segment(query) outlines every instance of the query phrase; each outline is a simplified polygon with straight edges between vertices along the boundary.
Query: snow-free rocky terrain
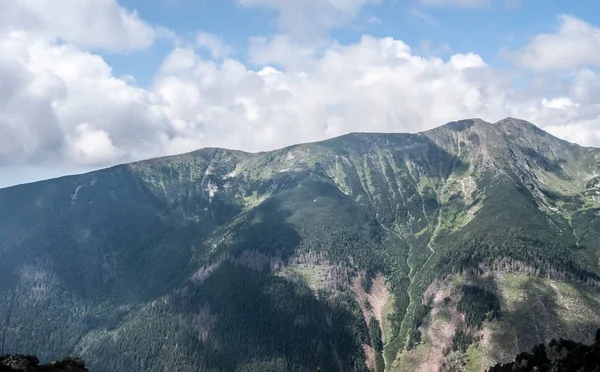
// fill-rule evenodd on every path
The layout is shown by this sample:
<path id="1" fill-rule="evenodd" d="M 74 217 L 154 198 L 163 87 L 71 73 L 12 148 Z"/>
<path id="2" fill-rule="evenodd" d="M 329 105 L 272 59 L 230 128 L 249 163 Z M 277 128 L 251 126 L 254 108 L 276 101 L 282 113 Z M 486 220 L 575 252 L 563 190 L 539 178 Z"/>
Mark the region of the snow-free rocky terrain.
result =
<path id="1" fill-rule="evenodd" d="M 493 124 L 476 119 L 457 121 L 420 134 L 351 134 L 318 143 L 302 144 L 279 150 L 255 154 L 210 148 L 183 155 L 144 161 L 81 175 L 23 185 L 0 190 L 0 353 L 36 354 L 43 362 L 71 354 L 84 359 L 91 371 L 316 371 L 386 371 L 483 370 L 555 337 L 590 343 L 600 323 L 600 150 L 582 147 L 560 140 L 525 121 L 509 118 Z"/>

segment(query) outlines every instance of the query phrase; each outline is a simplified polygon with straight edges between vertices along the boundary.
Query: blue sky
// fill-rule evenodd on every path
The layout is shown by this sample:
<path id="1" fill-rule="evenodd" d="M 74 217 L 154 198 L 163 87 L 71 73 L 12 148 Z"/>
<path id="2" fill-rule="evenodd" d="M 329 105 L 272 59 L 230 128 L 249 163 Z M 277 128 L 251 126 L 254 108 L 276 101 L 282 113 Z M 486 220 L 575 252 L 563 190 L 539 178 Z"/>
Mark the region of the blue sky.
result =
<path id="1" fill-rule="evenodd" d="M 448 5 L 425 6 L 416 1 L 383 1 L 365 6 L 353 21 L 331 30 L 327 36 L 345 43 L 357 42 L 364 33 L 379 37 L 392 37 L 403 41 L 422 54 L 446 57 L 454 53 L 476 52 L 490 64 L 503 68 L 513 67 L 502 54 L 502 50 L 516 50 L 541 33 L 551 33 L 556 29 L 557 17 L 562 14 L 572 15 L 591 24 L 600 24 L 600 3 L 593 1 L 533 0 L 511 1 L 496 1 L 492 4 L 473 7 L 460 7 Z M 202 1 L 182 0 L 121 0 L 121 4 L 125 7 L 136 11 L 147 22 L 169 28 L 183 39 L 192 40 L 198 31 L 213 33 L 235 47 L 235 57 L 246 63 L 250 36 L 278 34 L 276 11 L 255 7 L 246 7 L 233 0 L 206 0 Z M 127 54 L 103 54 L 117 75 L 132 75 L 142 87 L 150 84 L 165 55 L 170 52 L 173 44 L 172 40 L 161 40 L 150 49 Z"/>
<path id="2" fill-rule="evenodd" d="M 204 147 L 221 147 L 252 151 L 269 150 L 301 142 L 316 141 L 351 132 L 419 132 L 462 118 L 479 117 L 492 123 L 509 116 L 528 120 L 554 135 L 583 145 L 600 147 L 600 5 L 599 1 L 518 0 L 68 0 L 40 1 L 14 0 L 0 3 L 0 187 L 160 156 L 178 154 Z"/>

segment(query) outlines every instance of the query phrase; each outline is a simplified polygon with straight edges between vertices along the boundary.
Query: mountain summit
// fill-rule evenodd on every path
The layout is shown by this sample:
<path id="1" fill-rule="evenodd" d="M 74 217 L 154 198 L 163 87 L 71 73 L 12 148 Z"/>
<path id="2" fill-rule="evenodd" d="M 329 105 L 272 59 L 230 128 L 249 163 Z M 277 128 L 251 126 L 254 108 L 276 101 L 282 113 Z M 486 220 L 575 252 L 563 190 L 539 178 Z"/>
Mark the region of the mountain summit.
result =
<path id="1" fill-rule="evenodd" d="M 385 371 L 482 370 L 559 336 L 589 343 L 600 323 L 599 268 L 600 248 L 600 150 L 581 147 L 558 139 L 525 121 L 509 118 L 493 124 L 476 119 L 458 121 L 418 134 L 353 133 L 325 141 L 254 154 L 220 149 L 203 149 L 188 154 L 133 163 L 91 173 L 0 189 L 0 353 L 33 353 L 46 361 L 68 354 L 82 357 L 93 371 L 315 371 Z"/>

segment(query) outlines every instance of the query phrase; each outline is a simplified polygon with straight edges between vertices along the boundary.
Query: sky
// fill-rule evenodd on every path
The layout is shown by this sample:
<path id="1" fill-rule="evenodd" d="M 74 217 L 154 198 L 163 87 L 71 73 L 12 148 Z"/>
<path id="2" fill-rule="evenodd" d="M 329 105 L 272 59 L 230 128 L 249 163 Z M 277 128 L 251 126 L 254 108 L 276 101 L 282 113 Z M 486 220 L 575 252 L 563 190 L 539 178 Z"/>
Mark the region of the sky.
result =
<path id="1" fill-rule="evenodd" d="M 477 117 L 493 123 L 509 116 L 527 120 L 559 137 L 586 146 L 600 146 L 600 1 L 527 0 L 0 0 L 0 187 L 82 172 L 148 158 L 183 153 L 205 147 L 220 147 L 250 151 L 270 150 L 297 143 L 315 141 L 353 132 L 419 132 L 459 119 Z"/>

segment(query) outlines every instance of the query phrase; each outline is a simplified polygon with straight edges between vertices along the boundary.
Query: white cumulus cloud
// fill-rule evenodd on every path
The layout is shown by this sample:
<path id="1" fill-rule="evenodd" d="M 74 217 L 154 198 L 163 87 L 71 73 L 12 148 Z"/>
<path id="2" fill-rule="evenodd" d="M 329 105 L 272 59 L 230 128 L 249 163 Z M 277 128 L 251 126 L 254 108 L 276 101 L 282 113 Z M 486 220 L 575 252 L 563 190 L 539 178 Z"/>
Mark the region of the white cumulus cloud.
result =
<path id="1" fill-rule="evenodd" d="M 539 91 L 553 93 L 541 95 L 533 91 L 516 89 L 512 84 L 512 76 L 489 67 L 477 54 L 456 54 L 447 59 L 421 57 L 399 39 L 364 36 L 358 43 L 343 45 L 333 42 L 322 46 L 319 53 L 305 53 L 304 62 L 295 65 L 296 55 L 281 53 L 279 59 L 282 69 L 266 66 L 255 71 L 234 58 L 217 62 L 204 59 L 192 49 L 176 48 L 166 57 L 153 86 L 148 89 L 139 88 L 113 76 L 110 68 L 102 58 L 74 47 L 34 41 L 14 35 L 0 42 L 0 82 L 0 160 L 4 165 L 35 164 L 47 159 L 73 165 L 106 165 L 148 157 L 179 153 L 206 146 L 228 147 L 253 151 L 267 150 L 299 142 L 318 140 L 354 131 L 413 132 L 428 129 L 459 118 L 478 117 L 494 121 L 510 115 L 527 119 L 568 139 L 599 145 L 594 135 L 583 137 L 563 128 L 576 128 L 597 133 L 600 116 L 600 79 L 590 70 L 580 72 L 573 83 L 555 94 L 539 85 Z M 281 39 L 277 48 L 293 48 L 292 41 Z"/>
<path id="2" fill-rule="evenodd" d="M 195 41 L 197 46 L 204 49 L 208 50 L 213 58 L 218 59 L 228 56 L 234 52 L 233 48 L 226 44 L 223 39 L 215 35 L 209 33 L 203 32 L 199 32 L 196 37 Z"/>
<path id="3" fill-rule="evenodd" d="M 83 123 L 76 126 L 74 130 L 73 136 L 65 149 L 67 158 L 76 164 L 93 165 L 99 164 L 100 165 L 117 161 L 125 151 L 115 147 L 109 135 L 106 131 L 96 129 L 87 123 Z"/>
<path id="4" fill-rule="evenodd" d="M 555 33 L 537 35 L 530 43 L 514 53 L 513 58 L 516 63 L 529 69 L 536 70 L 570 69 L 588 66 L 600 66 L 600 33 L 600 29 L 578 18 L 568 15 L 560 15 L 559 20 L 559 27 Z"/>
<path id="5" fill-rule="evenodd" d="M 139 18 L 135 11 L 125 9 L 114 0 L 0 0 L 0 34 L 5 34 L 21 31 L 41 38 L 76 43 L 90 48 L 114 51 L 128 51 L 147 48 L 152 45 L 161 31 L 154 28 Z"/>
<path id="6" fill-rule="evenodd" d="M 111 68 L 101 56 L 86 49 L 84 38 L 66 44 L 58 43 L 51 37 L 41 37 L 22 26 L 0 34 L 0 186 L 31 179 L 34 169 L 51 165 L 57 172 L 82 167 L 86 169 L 157 156 L 180 153 L 208 146 L 226 147 L 251 151 L 268 150 L 296 143 L 319 140 L 354 131 L 413 132 L 429 129 L 459 118 L 480 117 L 491 122 L 510 116 L 529 120 L 556 135 L 586 145 L 600 145 L 600 78 L 592 69 L 581 69 L 566 79 L 551 75 L 544 75 L 530 84 L 514 85 L 515 74 L 495 69 L 475 53 L 455 54 L 445 59 L 420 55 L 399 39 L 366 36 L 353 43 L 343 44 L 325 39 L 309 44 L 286 34 L 252 39 L 250 53 L 252 66 L 234 58 L 220 38 L 201 33 L 195 44 L 174 48 L 165 58 L 152 86 L 143 89 L 115 76 Z M 328 7 L 348 7 L 350 13 L 356 11 L 359 1 L 350 5 L 331 0 Z M 207 47 L 216 61 L 197 53 L 198 46 Z"/>

